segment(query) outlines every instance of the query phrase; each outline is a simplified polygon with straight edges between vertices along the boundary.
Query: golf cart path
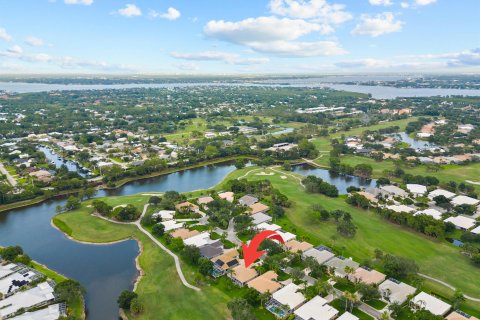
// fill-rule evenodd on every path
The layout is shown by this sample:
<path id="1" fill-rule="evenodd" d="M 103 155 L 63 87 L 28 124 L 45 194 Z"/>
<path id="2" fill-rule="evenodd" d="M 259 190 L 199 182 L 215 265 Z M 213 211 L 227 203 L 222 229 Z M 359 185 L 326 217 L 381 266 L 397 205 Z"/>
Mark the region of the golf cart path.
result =
<path id="1" fill-rule="evenodd" d="M 181 268 L 180 260 L 176 254 L 175 254 L 167 248 L 159 241 L 145 229 L 141 225 L 141 221 L 147 211 L 149 204 L 145 204 L 142 214 L 139 219 L 133 222 L 123 222 L 115 221 L 99 215 L 94 215 L 97 217 L 113 223 L 119 224 L 123 224 L 136 225 L 138 229 L 154 242 L 155 244 L 168 254 L 174 259 L 175 263 L 176 270 L 183 285 L 187 287 L 196 291 L 201 291 L 201 289 L 188 283 L 185 277 Z"/>

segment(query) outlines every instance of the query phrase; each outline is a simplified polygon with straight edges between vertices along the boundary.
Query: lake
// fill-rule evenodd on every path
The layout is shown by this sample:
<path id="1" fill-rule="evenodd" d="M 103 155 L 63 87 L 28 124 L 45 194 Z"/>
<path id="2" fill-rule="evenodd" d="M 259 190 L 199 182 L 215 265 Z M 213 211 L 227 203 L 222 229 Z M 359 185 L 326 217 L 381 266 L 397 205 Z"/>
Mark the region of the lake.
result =
<path id="1" fill-rule="evenodd" d="M 54 164 L 56 168 L 60 168 L 62 165 L 66 166 L 68 170 L 73 172 L 77 172 L 80 176 L 85 177 L 87 176 L 87 171 L 80 167 L 78 163 L 68 160 L 66 160 L 62 157 L 57 154 L 51 149 L 48 147 L 40 145 L 36 148 L 40 151 L 42 151 L 49 162 Z"/>
<path id="2" fill-rule="evenodd" d="M 340 175 L 332 173 L 325 169 L 317 168 L 307 164 L 301 164 L 303 165 L 293 166 L 292 171 L 296 173 L 300 174 L 304 176 L 312 175 L 320 178 L 324 181 L 336 186 L 338 190 L 340 195 L 348 193 L 346 189 L 350 186 L 354 186 L 360 188 L 376 187 L 376 179 L 367 179 L 359 177 L 346 175 Z"/>
<path id="3" fill-rule="evenodd" d="M 138 273 L 135 266 L 135 258 L 140 253 L 136 241 L 131 240 L 109 245 L 93 245 L 77 243 L 69 239 L 62 233 L 51 226 L 51 219 L 56 213 L 55 206 L 64 204 L 65 199 L 48 201 L 34 206 L 8 211 L 0 214 L 0 246 L 20 245 L 33 259 L 66 276 L 79 281 L 86 289 L 86 303 L 89 320 L 111 320 L 118 319 L 118 309 L 116 301 L 121 291 L 132 288 Z M 235 166 L 230 162 L 198 168 L 133 182 L 115 190 L 102 190 L 98 192 L 97 197 L 110 196 L 122 196 L 145 192 L 159 192 L 173 190 L 183 192 L 209 188 L 221 182 L 228 173 L 235 170 Z"/>
<path id="4" fill-rule="evenodd" d="M 0 82 L 0 91 L 23 93 L 36 92 L 77 90 L 131 89 L 134 88 L 174 88 L 206 86 L 253 86 L 276 87 L 290 87 L 331 88 L 337 90 L 362 93 L 371 94 L 373 98 L 382 99 L 393 99 L 399 97 L 419 97 L 442 96 L 454 95 L 467 96 L 480 96 L 480 90 L 468 89 L 417 88 L 399 88 L 383 86 L 371 86 L 347 84 L 342 84 L 337 82 L 377 80 L 394 79 L 400 79 L 403 77 L 355 76 L 327 76 L 325 77 L 289 79 L 259 80 L 247 80 L 240 82 L 226 82 L 182 83 L 128 84 L 102 85 L 53 84 L 35 83 L 9 82 Z"/>

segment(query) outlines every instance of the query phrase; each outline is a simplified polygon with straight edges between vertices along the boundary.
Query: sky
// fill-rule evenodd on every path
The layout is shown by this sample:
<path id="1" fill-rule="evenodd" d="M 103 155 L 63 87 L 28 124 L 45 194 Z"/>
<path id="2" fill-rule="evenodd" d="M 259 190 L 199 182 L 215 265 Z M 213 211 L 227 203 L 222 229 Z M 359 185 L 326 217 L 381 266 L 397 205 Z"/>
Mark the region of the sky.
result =
<path id="1" fill-rule="evenodd" d="M 307 74 L 427 72 L 480 73 L 480 1 L 476 0 L 125 0 L 0 0 L 0 74 L 44 74 L 49 73 L 84 74 Z"/>

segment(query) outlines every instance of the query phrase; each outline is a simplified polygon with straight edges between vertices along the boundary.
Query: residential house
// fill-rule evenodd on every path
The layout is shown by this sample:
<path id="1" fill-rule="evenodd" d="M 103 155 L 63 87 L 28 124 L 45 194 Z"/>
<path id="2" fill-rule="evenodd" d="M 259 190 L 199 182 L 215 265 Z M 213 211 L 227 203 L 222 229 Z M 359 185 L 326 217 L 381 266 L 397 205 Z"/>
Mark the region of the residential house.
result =
<path id="1" fill-rule="evenodd" d="M 254 279 L 258 274 L 256 270 L 252 268 L 246 268 L 244 265 L 243 260 L 241 260 L 239 265 L 233 268 L 232 271 L 233 271 L 229 276 L 233 281 L 233 282 L 242 287 L 250 281 Z"/>
<path id="2" fill-rule="evenodd" d="M 175 238 L 180 238 L 183 240 L 187 239 L 200 234 L 200 232 L 196 230 L 190 230 L 183 228 L 175 230 L 171 234 L 171 236 Z"/>
<path id="3" fill-rule="evenodd" d="M 389 205 L 391 206 L 387 206 L 387 209 L 394 211 L 398 213 L 404 212 L 408 213 L 412 213 L 412 212 L 416 211 L 416 209 L 411 207 L 409 207 L 405 205 Z"/>
<path id="4" fill-rule="evenodd" d="M 258 225 L 264 223 L 270 222 L 272 221 L 272 217 L 261 212 L 251 215 L 252 220 L 253 218 L 252 222 L 254 225 Z"/>
<path id="5" fill-rule="evenodd" d="M 266 308 L 271 312 L 282 318 L 291 313 L 303 304 L 307 300 L 299 290 L 302 288 L 293 283 L 290 283 L 281 289 L 272 294 L 272 299 L 267 303 Z M 280 315 L 278 314 L 279 310 L 282 310 Z"/>
<path id="6" fill-rule="evenodd" d="M 415 213 L 414 216 L 422 215 L 427 215 L 432 217 L 437 220 L 442 220 L 442 214 L 441 212 L 437 210 L 432 208 L 427 208 L 429 209 L 422 210 Z"/>
<path id="7" fill-rule="evenodd" d="M 210 233 L 208 232 L 204 232 L 189 238 L 185 239 L 184 242 L 185 245 L 190 245 L 195 246 L 199 248 L 205 245 L 213 243 L 217 241 L 218 240 L 212 240 L 210 237 Z"/>
<path id="8" fill-rule="evenodd" d="M 265 213 L 270 209 L 268 206 L 260 202 L 254 204 L 249 206 L 250 211 L 250 214 Z"/>
<path id="9" fill-rule="evenodd" d="M 450 217 L 443 221 L 448 222 L 449 222 L 455 225 L 457 229 L 464 230 L 468 230 L 474 227 L 475 227 L 476 223 L 475 219 L 463 216 L 458 216 L 454 217 Z"/>
<path id="10" fill-rule="evenodd" d="M 407 184 L 406 187 L 410 193 L 411 193 L 415 196 L 421 196 L 427 193 L 427 187 L 423 185 L 417 184 Z"/>
<path id="11" fill-rule="evenodd" d="M 229 269 L 238 266 L 240 262 L 238 259 L 239 254 L 237 250 L 233 249 L 232 250 L 224 252 L 224 253 L 210 260 L 213 262 L 213 276 L 216 277 L 223 275 Z"/>
<path id="12" fill-rule="evenodd" d="M 392 185 L 384 185 L 386 186 L 381 186 L 380 189 L 385 193 L 390 196 L 397 197 L 401 197 L 403 198 L 408 196 L 408 193 L 404 190 L 396 186 Z"/>
<path id="13" fill-rule="evenodd" d="M 416 292 L 416 288 L 394 279 L 387 279 L 386 281 L 379 285 L 379 291 L 383 298 L 387 301 L 391 303 L 403 304 L 408 298 L 408 297 Z"/>
<path id="14" fill-rule="evenodd" d="M 199 211 L 199 207 L 196 205 L 192 203 L 188 202 L 182 202 L 184 203 L 180 203 L 175 206 L 175 209 L 180 212 L 186 212 L 191 211 L 189 212 L 194 212 L 198 213 Z"/>
<path id="15" fill-rule="evenodd" d="M 346 258 L 339 256 L 340 257 L 335 257 L 326 262 L 325 264 L 329 269 L 333 269 L 334 270 L 334 274 L 339 277 L 346 277 L 347 275 L 346 269 L 347 267 L 352 269 L 355 270 L 359 267 L 359 263 L 358 263 L 354 261 L 350 258 Z"/>
<path id="16" fill-rule="evenodd" d="M 197 199 L 197 203 L 200 205 L 206 205 L 210 203 L 215 200 L 210 196 L 202 196 L 204 197 L 200 197 Z"/>
<path id="17" fill-rule="evenodd" d="M 174 218 L 175 212 L 176 211 L 168 210 L 162 210 L 158 212 L 153 214 L 152 217 L 154 219 L 164 221 L 171 220 Z"/>
<path id="18" fill-rule="evenodd" d="M 302 254 L 302 258 L 305 259 L 308 257 L 312 257 L 313 258 L 321 265 L 325 264 L 328 261 L 335 257 L 335 256 L 328 248 L 324 247 L 317 247 L 306 251 Z"/>
<path id="19" fill-rule="evenodd" d="M 0 320 L 12 315 L 21 309 L 34 307 L 37 306 L 42 306 L 42 305 L 52 301 L 55 299 L 54 292 L 54 286 L 47 282 L 39 283 L 36 287 L 18 293 L 2 300 L 0 300 Z"/>
<path id="20" fill-rule="evenodd" d="M 428 194 L 428 198 L 432 200 L 436 197 L 439 196 L 443 196 L 448 199 L 451 199 L 456 196 L 456 194 L 452 192 L 446 190 L 440 189 L 436 189 Z"/>
<path id="21" fill-rule="evenodd" d="M 285 246 L 288 251 L 295 253 L 299 252 L 302 253 L 313 248 L 313 245 L 307 242 L 299 241 L 295 240 L 291 240 L 285 243 Z"/>
<path id="22" fill-rule="evenodd" d="M 183 228 L 184 224 L 184 222 L 178 222 L 175 220 L 169 220 L 160 222 L 164 227 L 164 231 L 167 232 Z"/>
<path id="23" fill-rule="evenodd" d="M 336 319 L 338 320 L 359 320 L 359 318 L 348 312 L 346 312 L 341 315 L 341 316 Z"/>
<path id="24" fill-rule="evenodd" d="M 473 316 L 471 316 L 463 312 L 457 310 L 449 314 L 446 318 L 446 320 L 479 320 L 479 319 Z"/>
<path id="25" fill-rule="evenodd" d="M 260 293 L 267 293 L 265 292 L 273 293 L 280 289 L 282 286 L 281 284 L 275 281 L 277 279 L 278 275 L 273 271 L 268 271 L 263 274 L 255 278 L 247 283 L 248 287 L 252 288 L 259 292 Z"/>
<path id="26" fill-rule="evenodd" d="M 338 315 L 339 311 L 327 304 L 327 300 L 319 296 L 317 296 L 312 299 L 304 304 L 296 310 L 295 309 L 294 313 L 296 317 L 295 320 L 332 320 Z"/>
<path id="27" fill-rule="evenodd" d="M 273 231 L 277 231 L 281 229 L 281 226 L 275 224 L 267 223 L 260 223 L 260 224 L 256 226 L 256 229 L 260 231 L 266 230 Z"/>
<path id="28" fill-rule="evenodd" d="M 32 172 L 28 175 L 30 176 L 33 177 L 36 177 L 39 181 L 47 183 L 51 181 L 52 179 L 52 175 L 49 171 L 43 170 L 37 170 L 39 171 Z"/>
<path id="29" fill-rule="evenodd" d="M 65 308 L 60 304 L 53 304 L 45 308 L 38 310 L 30 312 L 26 312 L 16 317 L 12 318 L 12 320 L 56 320 L 62 317 L 66 316 Z"/>
<path id="30" fill-rule="evenodd" d="M 224 250 L 223 247 L 223 243 L 219 240 L 216 241 L 205 245 L 199 248 L 201 256 L 202 256 L 208 259 L 211 259 L 220 255 L 223 254 Z"/>
<path id="31" fill-rule="evenodd" d="M 232 203 L 234 200 L 234 193 L 232 192 L 221 192 L 223 193 L 219 193 L 218 196 L 222 199 Z"/>
<path id="32" fill-rule="evenodd" d="M 411 300 L 411 304 L 412 308 L 417 309 L 422 309 L 427 310 L 433 314 L 439 316 L 444 316 L 451 310 L 451 305 L 431 295 L 424 292 L 421 292 Z"/>
<path id="33" fill-rule="evenodd" d="M 349 276 L 349 279 L 353 282 L 359 282 L 371 285 L 376 284 L 374 285 L 379 284 L 383 282 L 386 278 L 386 275 L 373 269 L 371 269 L 367 267 L 358 267 L 360 268 L 356 269 L 354 273 Z"/>
<path id="34" fill-rule="evenodd" d="M 258 202 L 259 200 L 255 196 L 251 195 L 246 195 L 242 197 L 238 200 L 238 202 L 239 204 L 245 206 L 250 206 Z"/>
<path id="35" fill-rule="evenodd" d="M 451 200 L 451 204 L 454 206 L 467 205 L 478 205 L 480 202 L 480 200 L 466 196 L 462 195 L 458 195 L 460 196 L 457 196 Z"/>

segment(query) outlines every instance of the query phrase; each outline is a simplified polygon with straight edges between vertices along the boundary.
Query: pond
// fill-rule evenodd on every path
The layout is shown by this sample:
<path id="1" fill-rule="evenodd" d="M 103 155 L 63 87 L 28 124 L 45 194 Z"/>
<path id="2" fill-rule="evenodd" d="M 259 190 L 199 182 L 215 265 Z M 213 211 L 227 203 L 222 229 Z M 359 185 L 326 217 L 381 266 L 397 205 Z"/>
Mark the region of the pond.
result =
<path id="1" fill-rule="evenodd" d="M 401 132 L 399 133 L 393 134 L 390 136 L 397 138 L 399 141 L 407 143 L 414 149 L 424 149 L 440 147 L 435 144 L 428 142 L 429 141 L 417 140 L 412 138 L 405 132 Z"/>
<path id="2" fill-rule="evenodd" d="M 33 259 L 66 276 L 79 281 L 86 289 L 86 303 L 88 315 L 88 319 L 99 320 L 111 320 L 118 319 L 118 309 L 116 301 L 121 291 L 132 288 L 137 275 L 135 264 L 135 257 L 140 253 L 136 241 L 130 240 L 119 243 L 107 245 L 94 245 L 77 243 L 69 239 L 62 233 L 51 226 L 51 219 L 56 213 L 55 209 L 57 205 L 64 205 L 65 199 L 57 199 L 29 207 L 8 211 L 0 214 L 0 246 L 20 245 Z M 176 190 L 182 192 L 209 188 L 221 182 L 228 173 L 235 170 L 235 166 L 231 162 L 207 166 L 134 182 L 115 190 L 99 191 L 97 196 L 122 196 L 145 192 Z"/>
<path id="3" fill-rule="evenodd" d="M 331 172 L 325 169 L 317 168 L 307 164 L 302 164 L 304 165 L 293 166 L 292 171 L 296 173 L 300 174 L 304 176 L 313 175 L 320 178 L 329 183 L 336 186 L 340 194 L 347 194 L 347 188 L 350 186 L 354 186 L 360 188 L 376 187 L 376 179 L 366 179 L 364 178 L 346 175 L 338 175 Z"/>
<path id="4" fill-rule="evenodd" d="M 83 177 L 87 177 L 88 175 L 88 171 L 84 169 L 77 163 L 73 161 L 64 159 L 64 158 L 54 152 L 51 148 L 41 145 L 37 147 L 38 150 L 44 152 L 45 156 L 50 163 L 54 164 L 56 168 L 60 168 L 62 165 L 66 166 L 69 171 L 76 172 L 81 176 Z"/>

